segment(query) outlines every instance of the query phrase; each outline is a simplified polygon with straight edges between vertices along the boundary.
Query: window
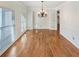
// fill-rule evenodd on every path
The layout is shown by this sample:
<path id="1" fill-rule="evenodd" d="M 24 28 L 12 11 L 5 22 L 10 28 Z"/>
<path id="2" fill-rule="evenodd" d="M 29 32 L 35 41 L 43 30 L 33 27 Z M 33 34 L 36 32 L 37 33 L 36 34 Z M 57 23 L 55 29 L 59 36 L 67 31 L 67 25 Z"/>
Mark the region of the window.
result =
<path id="1" fill-rule="evenodd" d="M 1 49 L 1 33 L 2 21 L 2 9 L 0 7 L 0 51 Z"/>
<path id="2" fill-rule="evenodd" d="M 5 8 L 0 8 L 0 52 L 4 50 L 6 48 L 14 41 L 15 37 L 14 35 L 15 31 L 14 32 L 15 27 L 14 20 L 14 16 L 12 15 L 14 15 L 12 10 Z"/>
<path id="3" fill-rule="evenodd" d="M 21 28 L 21 32 L 24 32 L 26 29 L 26 20 L 24 16 L 22 14 L 20 20 Z"/>

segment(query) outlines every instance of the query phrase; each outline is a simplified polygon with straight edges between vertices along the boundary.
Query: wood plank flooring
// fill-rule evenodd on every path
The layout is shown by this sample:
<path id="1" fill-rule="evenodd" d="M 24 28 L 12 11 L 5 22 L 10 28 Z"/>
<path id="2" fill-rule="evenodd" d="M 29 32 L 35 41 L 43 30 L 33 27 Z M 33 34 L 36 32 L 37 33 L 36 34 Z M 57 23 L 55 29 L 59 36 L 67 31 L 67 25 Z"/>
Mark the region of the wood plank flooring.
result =
<path id="1" fill-rule="evenodd" d="M 65 56 L 69 57 L 73 56 L 76 57 L 74 56 L 79 56 L 79 49 L 78 49 L 72 44 L 70 42 L 60 35 L 57 34 L 57 31 L 54 31 L 45 29 L 42 29 L 38 30 L 32 30 L 28 31 L 19 39 L 4 53 L 1 57 L 14 57 L 12 56 L 16 57 L 14 56 L 19 57 L 53 57 L 53 56 L 57 57 L 55 56 L 60 57 L 67 57 Z"/>

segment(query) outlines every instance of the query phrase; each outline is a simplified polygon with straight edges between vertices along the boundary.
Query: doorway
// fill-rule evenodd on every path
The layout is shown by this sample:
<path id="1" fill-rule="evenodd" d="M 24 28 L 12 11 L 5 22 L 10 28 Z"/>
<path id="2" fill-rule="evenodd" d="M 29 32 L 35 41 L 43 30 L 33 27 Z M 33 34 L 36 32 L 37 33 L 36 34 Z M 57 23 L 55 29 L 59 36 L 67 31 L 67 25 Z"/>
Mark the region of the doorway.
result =
<path id="1" fill-rule="evenodd" d="M 58 9 L 57 14 L 57 33 L 60 34 L 60 11 Z"/>

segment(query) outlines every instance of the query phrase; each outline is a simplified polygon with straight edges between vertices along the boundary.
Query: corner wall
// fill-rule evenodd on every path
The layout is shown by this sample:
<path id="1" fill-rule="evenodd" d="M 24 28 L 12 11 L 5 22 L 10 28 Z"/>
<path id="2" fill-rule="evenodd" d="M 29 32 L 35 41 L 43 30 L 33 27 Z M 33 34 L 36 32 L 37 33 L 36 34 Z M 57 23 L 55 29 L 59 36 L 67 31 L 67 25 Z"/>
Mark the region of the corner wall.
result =
<path id="1" fill-rule="evenodd" d="M 60 11 L 60 33 L 65 37 L 71 42 L 78 48 L 79 48 L 79 2 L 77 1 L 75 2 L 73 1 L 68 3 L 64 5 L 63 5 L 57 9 L 61 10 Z"/>

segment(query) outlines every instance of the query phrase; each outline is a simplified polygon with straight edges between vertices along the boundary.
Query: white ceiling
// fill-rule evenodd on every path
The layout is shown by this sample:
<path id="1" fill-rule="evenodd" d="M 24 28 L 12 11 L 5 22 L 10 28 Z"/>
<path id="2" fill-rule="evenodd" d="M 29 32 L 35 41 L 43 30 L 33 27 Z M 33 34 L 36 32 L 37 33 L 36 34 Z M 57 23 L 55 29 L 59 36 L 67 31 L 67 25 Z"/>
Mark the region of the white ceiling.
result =
<path id="1" fill-rule="evenodd" d="M 50 8 L 54 8 L 66 2 L 67 1 L 44 1 L 44 7 Z M 32 8 L 41 8 L 41 1 L 26 1 L 22 2 L 23 4 Z"/>

